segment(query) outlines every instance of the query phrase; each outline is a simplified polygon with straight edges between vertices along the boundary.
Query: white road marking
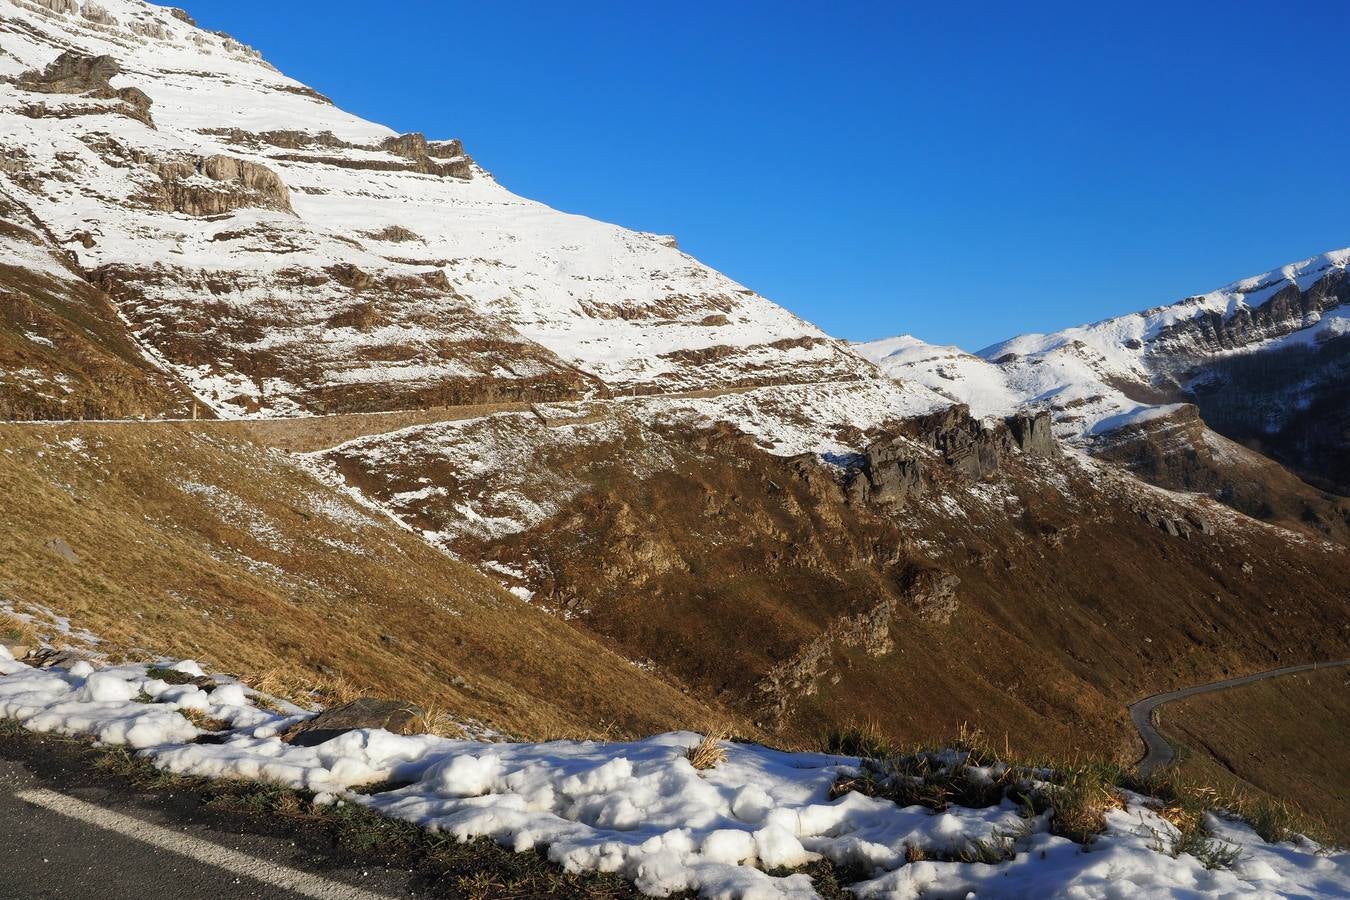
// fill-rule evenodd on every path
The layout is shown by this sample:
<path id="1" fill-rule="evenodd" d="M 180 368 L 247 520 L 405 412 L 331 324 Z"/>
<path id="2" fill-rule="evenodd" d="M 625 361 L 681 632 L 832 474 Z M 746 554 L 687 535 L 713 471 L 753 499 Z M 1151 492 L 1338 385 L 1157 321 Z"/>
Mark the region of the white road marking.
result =
<path id="1" fill-rule="evenodd" d="M 390 900 L 386 896 L 309 874 L 176 832 L 45 789 L 30 789 L 17 792 L 15 797 L 64 816 L 95 826 L 232 873 L 243 876 L 317 900 Z"/>

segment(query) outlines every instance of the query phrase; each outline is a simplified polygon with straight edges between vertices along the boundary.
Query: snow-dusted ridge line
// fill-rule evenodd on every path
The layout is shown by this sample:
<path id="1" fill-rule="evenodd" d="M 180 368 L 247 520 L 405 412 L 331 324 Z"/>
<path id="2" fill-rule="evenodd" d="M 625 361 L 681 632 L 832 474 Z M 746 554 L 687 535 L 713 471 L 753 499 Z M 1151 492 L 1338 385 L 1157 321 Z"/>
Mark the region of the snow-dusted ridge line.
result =
<path id="1" fill-rule="evenodd" d="M 1147 342 L 1167 326 L 1215 312 L 1227 319 L 1243 310 L 1258 307 L 1280 290 L 1292 284 L 1304 291 L 1334 270 L 1344 271 L 1350 262 L 1350 248 L 1330 251 L 1256 275 L 1238 280 L 1216 290 L 1137 312 L 1120 315 L 1050 333 L 1028 333 L 999 342 L 977 351 L 973 354 L 991 362 L 1009 353 L 1026 354 L 1041 353 L 1062 347 L 1076 340 L 1096 339 L 1093 343 L 1100 344 L 1101 338 L 1123 342 L 1131 339 Z"/>
<path id="2" fill-rule="evenodd" d="M 202 776 L 256 779 L 314 792 L 317 804 L 352 802 L 465 840 L 486 835 L 519 851 L 546 846 L 550 859 L 571 871 L 619 871 L 653 897 L 684 890 L 719 898 L 814 898 L 817 892 L 806 874 L 768 875 L 763 868 L 798 867 L 822 857 L 869 872 L 850 889 L 862 897 L 914 898 L 931 895 L 998 897 L 1044 896 L 1205 897 L 1333 896 L 1350 892 L 1350 854 L 1328 852 L 1309 842 L 1266 844 L 1246 825 L 1211 815 L 1207 823 L 1216 837 L 1242 852 L 1233 870 L 1207 870 L 1193 857 L 1165 852 L 1177 833 L 1144 796 L 1125 793 L 1125 808 L 1107 812 L 1105 833 L 1086 848 L 1049 832 L 1049 812 L 1028 819 L 1010 800 L 981 810 L 955 806 L 939 813 L 850 792 L 831 800 L 831 788 L 840 776 L 856 775 L 858 759 L 725 743 L 726 760 L 705 771 L 694 770 L 684 753 L 702 737 L 682 731 L 631 742 L 490 743 L 360 729 L 312 747 L 289 746 L 276 736 L 297 717 L 253 706 L 254 694 L 233 679 L 217 676 L 210 692 L 192 683 L 173 687 L 138 665 L 39 670 L 15 661 L 0 647 L 0 714 L 34 731 L 93 735 L 106 743 L 128 744 L 165 771 Z M 994 864 L 905 860 L 911 846 L 936 857 L 970 852 L 979 841 L 1014 848 L 1015 858 Z M 226 721 L 232 730 L 224 744 L 191 743 L 201 732 L 178 712 L 189 708 Z M 407 787 L 366 796 L 350 789 L 385 780 L 411 782 Z M 972 777 L 1000 777 L 996 765 L 971 767 Z M 187 676 L 201 676 L 197 664 L 183 661 L 171 667 Z M 943 751 L 944 766 L 963 764 L 962 753 Z"/>
<path id="3" fill-rule="evenodd" d="M 971 354 L 955 347 L 937 347 L 907 335 L 855 345 L 855 349 L 892 377 L 914 381 L 970 406 L 976 415 L 1005 415 L 1022 406 L 1046 407 L 1054 413 L 1056 434 L 1065 441 L 1087 442 L 1122 427 L 1166 417 L 1178 408 L 1158 397 L 1179 397 L 1195 365 L 1220 357 L 1266 351 L 1350 332 L 1350 315 L 1345 315 L 1343 277 L 1350 262 L 1350 248 L 1320 254 L 1179 302 L 1045 334 L 1022 334 Z M 1320 284 L 1331 285 L 1325 298 L 1299 312 L 1296 306 L 1276 326 L 1252 328 L 1237 346 L 1218 340 L 1214 334 L 1236 321 L 1248 321 L 1279 293 L 1293 287 L 1302 295 Z"/>

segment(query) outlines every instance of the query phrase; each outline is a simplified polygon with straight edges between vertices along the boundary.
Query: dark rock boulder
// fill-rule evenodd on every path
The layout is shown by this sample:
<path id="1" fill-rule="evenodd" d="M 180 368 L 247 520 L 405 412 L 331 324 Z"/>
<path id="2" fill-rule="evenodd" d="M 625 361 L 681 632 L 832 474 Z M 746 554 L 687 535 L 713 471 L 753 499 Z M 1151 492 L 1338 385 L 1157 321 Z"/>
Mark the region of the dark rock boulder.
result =
<path id="1" fill-rule="evenodd" d="M 316 716 L 291 727 L 281 738 L 288 743 L 299 746 L 316 746 L 350 731 L 358 729 L 382 729 L 398 734 L 412 733 L 425 712 L 419 707 L 405 702 L 372 698 L 361 698 L 354 701 L 327 709 Z"/>
<path id="2" fill-rule="evenodd" d="M 57 668 L 68 669 L 79 662 L 87 660 L 87 656 L 76 651 L 65 649 L 45 648 L 30 652 L 24 662 L 33 667 L 43 669 Z"/>
<path id="3" fill-rule="evenodd" d="M 872 502 L 898 507 L 927 491 L 930 479 L 925 467 L 935 461 L 923 448 L 935 450 L 946 467 L 962 476 L 976 480 L 991 477 L 999 471 L 1007 454 L 1017 451 L 1037 456 L 1054 457 L 1059 451 L 1051 430 L 1051 420 L 1048 412 L 1020 413 L 999 424 L 974 418 L 964 404 L 905 421 L 894 433 L 880 438 L 869 445 L 852 466 L 852 475 L 844 484 L 851 502 Z"/>
<path id="4" fill-rule="evenodd" d="M 985 478 L 997 472 L 1004 452 L 1012 445 L 1006 428 L 988 425 L 983 421 L 972 417 L 966 405 L 958 404 L 935 413 L 912 420 L 907 427 L 914 439 L 938 451 L 947 465 L 958 472 L 972 478 Z"/>

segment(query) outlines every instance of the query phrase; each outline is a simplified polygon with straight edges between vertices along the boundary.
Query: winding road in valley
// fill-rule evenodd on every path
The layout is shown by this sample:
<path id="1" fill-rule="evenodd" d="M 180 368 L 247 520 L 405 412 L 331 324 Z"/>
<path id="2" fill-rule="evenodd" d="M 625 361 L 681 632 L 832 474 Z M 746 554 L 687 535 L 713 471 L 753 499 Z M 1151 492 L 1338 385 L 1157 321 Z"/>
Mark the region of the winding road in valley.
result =
<path id="1" fill-rule="evenodd" d="M 1202 694 L 1242 686 L 1267 679 L 1316 670 L 1350 665 L 1350 658 L 1333 661 L 1320 662 L 1284 667 L 1158 694 L 1137 701 L 1128 707 L 1131 719 L 1146 747 L 1146 754 L 1137 766 L 1140 776 L 1146 777 L 1159 769 L 1171 764 L 1175 758 L 1175 751 L 1159 731 L 1154 722 L 1154 711 L 1164 704 Z"/>

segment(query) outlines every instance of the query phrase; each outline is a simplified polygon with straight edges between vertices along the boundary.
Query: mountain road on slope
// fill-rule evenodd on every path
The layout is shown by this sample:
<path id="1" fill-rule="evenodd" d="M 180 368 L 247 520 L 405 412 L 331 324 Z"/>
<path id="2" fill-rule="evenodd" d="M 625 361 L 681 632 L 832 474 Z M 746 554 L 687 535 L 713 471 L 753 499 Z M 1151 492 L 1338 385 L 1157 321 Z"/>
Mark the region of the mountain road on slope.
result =
<path id="1" fill-rule="evenodd" d="M 620 404 L 638 401 L 711 399 L 748 393 L 765 388 L 808 387 L 823 384 L 842 384 L 847 382 L 806 382 L 749 385 L 646 394 L 621 394 L 608 398 L 587 398 L 553 401 L 513 401 L 385 411 L 304 415 L 284 417 L 227 419 L 89 419 L 0 421 L 0 425 L 45 426 L 49 427 L 102 425 L 117 426 L 140 425 L 168 425 L 194 428 L 235 435 L 265 446 L 297 453 L 312 453 L 330 449 L 357 438 L 387 433 L 417 426 L 474 419 L 500 413 L 525 412 L 602 404 Z M 575 420 L 565 420 L 560 424 L 576 424 Z"/>
<path id="2" fill-rule="evenodd" d="M 1206 693 L 1238 687 L 1263 680 L 1315 670 L 1350 665 L 1350 658 L 1283 667 L 1158 694 L 1137 701 L 1128 707 L 1131 719 L 1146 747 L 1146 753 L 1137 766 L 1140 777 L 1146 777 L 1174 762 L 1176 753 L 1174 749 L 1158 730 L 1154 721 L 1155 710 L 1164 704 Z"/>

